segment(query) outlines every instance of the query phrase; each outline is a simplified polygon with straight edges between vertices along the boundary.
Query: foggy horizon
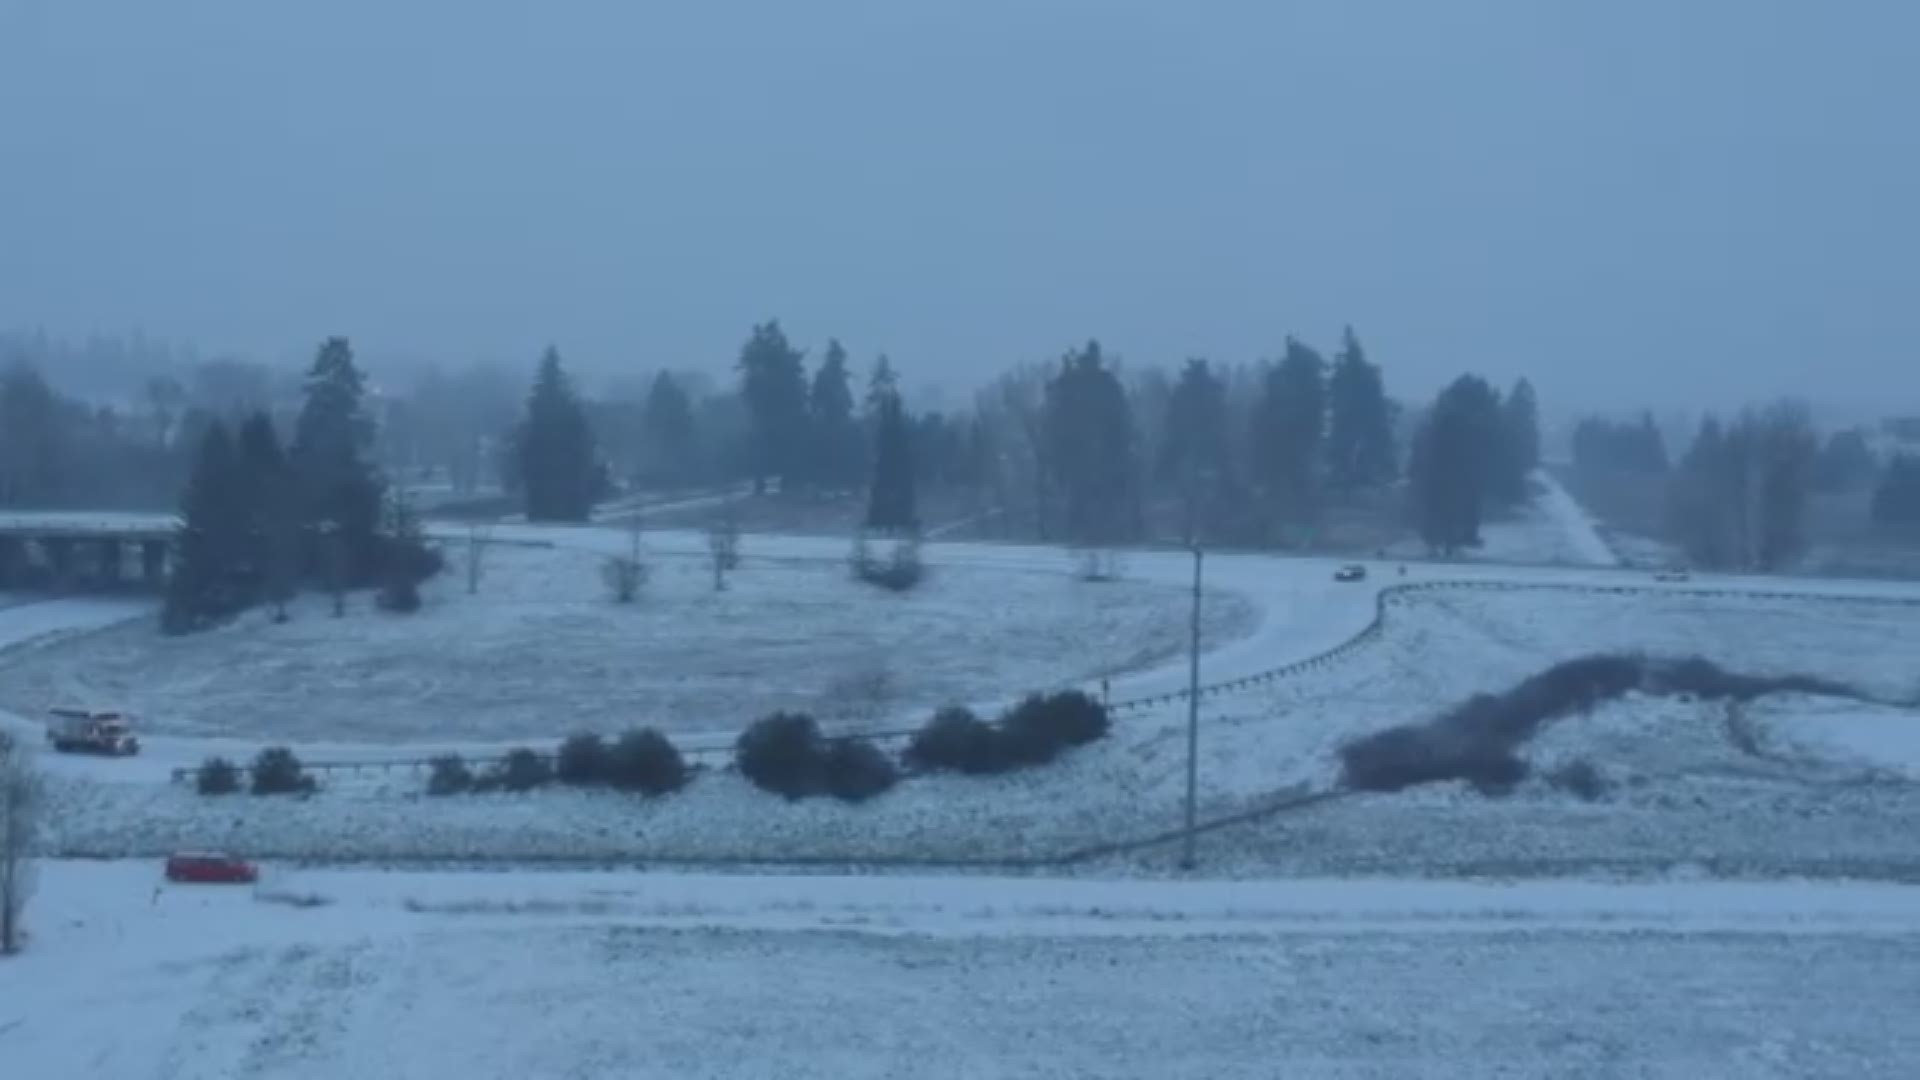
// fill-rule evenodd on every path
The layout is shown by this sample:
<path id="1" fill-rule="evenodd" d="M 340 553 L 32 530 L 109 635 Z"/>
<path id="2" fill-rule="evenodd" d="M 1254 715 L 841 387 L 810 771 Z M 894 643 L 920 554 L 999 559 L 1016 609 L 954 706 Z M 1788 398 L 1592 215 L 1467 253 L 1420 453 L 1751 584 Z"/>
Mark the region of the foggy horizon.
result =
<path id="1" fill-rule="evenodd" d="M 1275 358 L 1291 333 L 1330 353 L 1352 323 L 1398 398 L 1419 403 L 1461 371 L 1534 380 L 1548 409 L 1718 408 L 1789 394 L 1835 414 L 1909 412 L 1920 391 L 1920 320 L 1905 296 L 1920 235 L 1920 153 L 1902 107 L 1920 94 L 1920 11 L 1886 1 L 1825 11 L 1781 3 L 1551 9 L 1515 2 L 1314 6 L 988 3 L 963 7 L 834 2 L 798 9 L 747 0 L 670 12 L 602 2 L 548 9 L 440 2 L 268 11 L 232 0 L 165 5 L 0 1 L 0 127 L 17 167 L 0 171 L 0 327 L 73 340 L 140 333 L 212 356 L 301 364 L 326 335 L 346 334 L 371 365 L 487 362 L 527 371 L 551 343 L 588 379 L 665 368 L 727 372 L 753 323 L 776 317 L 813 356 L 837 336 L 861 369 L 885 351 L 914 387 L 942 387 L 951 399 L 1001 371 L 1096 338 L 1130 366 Z"/>

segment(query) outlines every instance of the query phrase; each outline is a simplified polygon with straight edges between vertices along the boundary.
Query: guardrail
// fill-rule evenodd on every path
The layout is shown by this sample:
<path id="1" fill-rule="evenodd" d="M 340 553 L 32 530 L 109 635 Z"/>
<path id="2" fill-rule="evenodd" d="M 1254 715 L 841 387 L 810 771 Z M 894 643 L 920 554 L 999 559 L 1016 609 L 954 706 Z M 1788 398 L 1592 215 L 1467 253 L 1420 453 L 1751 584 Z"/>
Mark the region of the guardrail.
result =
<path id="1" fill-rule="evenodd" d="M 1384 633 L 1388 610 L 1404 598 L 1435 591 L 1485 592 L 1570 592 L 1594 595 L 1686 595 L 1730 599 L 1789 600 L 1826 599 L 1854 603 L 1920 608 L 1920 598 L 1864 595 L 1848 596 L 1810 592 L 1734 589 L 1680 585 L 1664 586 L 1463 580 L 1395 583 L 1381 588 L 1375 594 L 1375 612 L 1365 627 L 1344 641 L 1317 654 L 1264 671 L 1199 687 L 1202 700 L 1252 690 L 1298 675 L 1321 670 L 1377 640 Z M 424 773 L 430 770 L 435 757 L 303 763 L 304 770 L 321 774 Z M 1121 715 L 1166 707 L 1186 701 L 1190 691 L 1182 690 L 1107 703 L 1111 713 Z M 918 727 L 829 733 L 841 737 L 874 743 L 902 742 L 917 733 Z M 682 756 L 692 762 L 727 761 L 734 751 L 730 744 L 679 746 Z M 467 766 L 484 768 L 499 765 L 508 755 L 504 753 L 479 756 L 460 755 Z M 176 784 L 194 779 L 198 767 L 173 768 L 171 778 Z M 550 751 L 534 751 L 551 765 L 556 754 Z"/>

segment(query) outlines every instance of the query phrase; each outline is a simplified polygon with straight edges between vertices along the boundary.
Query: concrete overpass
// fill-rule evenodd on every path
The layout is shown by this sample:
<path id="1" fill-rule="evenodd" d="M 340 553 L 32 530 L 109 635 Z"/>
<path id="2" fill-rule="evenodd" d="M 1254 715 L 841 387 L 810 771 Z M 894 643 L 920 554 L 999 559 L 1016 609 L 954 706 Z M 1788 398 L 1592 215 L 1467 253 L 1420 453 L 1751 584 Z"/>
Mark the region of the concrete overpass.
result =
<path id="1" fill-rule="evenodd" d="M 180 522 L 173 515 L 96 512 L 0 512 L 0 589 L 49 588 L 68 590 L 144 588 L 157 591 L 163 584 L 171 562 L 172 543 Z"/>

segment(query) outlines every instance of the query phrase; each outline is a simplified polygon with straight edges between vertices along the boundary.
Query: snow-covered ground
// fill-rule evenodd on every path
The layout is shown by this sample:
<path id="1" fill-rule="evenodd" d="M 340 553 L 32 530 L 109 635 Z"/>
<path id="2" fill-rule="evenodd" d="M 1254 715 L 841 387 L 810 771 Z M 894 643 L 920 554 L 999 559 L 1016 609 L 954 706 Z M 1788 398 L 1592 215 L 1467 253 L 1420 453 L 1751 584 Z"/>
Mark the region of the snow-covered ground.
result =
<path id="1" fill-rule="evenodd" d="M 1850 884 L 1477 885 L 1387 882 L 1168 883 L 928 878 L 715 877 L 625 873 L 437 874 L 275 870 L 260 891 L 161 887 L 153 863 L 48 864 L 30 952 L 0 963 L 0 1061 L 19 1076 L 237 1079 L 360 1076 L 476 1080 L 531 1077 L 1263 1077 L 1439 1076 L 1908 1077 L 1920 1068 L 1920 1032 L 1905 1020 L 1920 1007 L 1920 906 L 1911 888 Z"/>
<path id="2" fill-rule="evenodd" d="M 329 778 L 329 790 L 310 800 L 209 800 L 165 783 L 101 783 L 102 775 L 133 778 L 148 764 L 50 758 L 58 850 L 101 855 L 212 845 L 263 853 L 324 857 L 981 860 L 1040 858 L 1164 831 L 1178 822 L 1184 787 L 1184 709 L 1123 715 L 1112 737 L 1044 769 L 1001 778 L 922 777 L 863 807 L 825 801 L 789 804 L 756 791 L 730 771 L 707 772 L 676 796 L 647 802 L 604 791 L 425 798 L 420 775 L 405 771 Z M 1237 831 L 1215 847 L 1217 864 L 1234 873 L 1458 872 L 1561 873 L 1589 867 L 1640 875 L 1687 863 L 1725 865 L 1737 873 L 1920 876 L 1920 859 L 1904 821 L 1920 811 L 1920 785 L 1888 781 L 1833 754 L 1792 753 L 1786 733 L 1770 738 L 1775 720 L 1829 709 L 1812 698 L 1761 703 L 1746 726 L 1732 725 L 1720 706 L 1636 697 L 1550 728 L 1538 748 L 1542 769 L 1585 758 L 1609 780 L 1609 794 L 1592 804 L 1538 781 L 1498 803 L 1449 786 L 1398 796 L 1347 797 Z M 1557 661 L 1599 650 L 1704 655 L 1741 671 L 1824 673 L 1890 699 L 1913 693 L 1904 658 L 1920 653 L 1920 621 L 1912 609 L 1882 602 L 1694 593 L 1444 589 L 1406 594 L 1389 608 L 1384 633 L 1336 661 L 1206 703 L 1201 743 L 1201 809 L 1207 818 L 1246 813 L 1283 796 L 1331 790 L 1338 773 L 1337 749 L 1352 737 L 1416 719 L 1475 693 L 1499 690 Z M 1913 711 L 1849 703 L 1850 719 L 1874 711 L 1885 730 L 1920 724 Z"/>
<path id="3" fill-rule="evenodd" d="M 1187 641 L 1187 595 L 1152 582 L 1082 583 L 1064 573 L 940 564 L 912 594 L 896 595 L 853 581 L 841 561 L 752 559 L 717 593 L 706 565 L 692 554 L 659 554 L 640 602 L 621 606 L 607 598 L 600 554 L 569 547 L 500 546 L 489 554 L 480 595 L 469 596 L 458 565 L 426 585 L 424 610 L 408 618 L 384 614 L 358 596 L 347 619 L 330 618 L 326 597 L 305 596 L 283 626 L 258 609 L 210 632 L 177 638 L 158 636 L 150 619 L 135 621 L 53 650 L 0 654 L 0 704 L 29 715 L 72 703 L 131 710 L 149 734 L 265 738 L 298 742 L 465 743 L 554 738 L 572 731 L 651 725 L 673 733 L 730 733 L 777 709 L 806 709 L 843 728 L 956 702 L 989 700 L 1145 668 L 1181 653 Z M 1252 629 L 1255 608 L 1234 593 L 1218 592 L 1207 606 L 1210 636 L 1226 642 Z"/>

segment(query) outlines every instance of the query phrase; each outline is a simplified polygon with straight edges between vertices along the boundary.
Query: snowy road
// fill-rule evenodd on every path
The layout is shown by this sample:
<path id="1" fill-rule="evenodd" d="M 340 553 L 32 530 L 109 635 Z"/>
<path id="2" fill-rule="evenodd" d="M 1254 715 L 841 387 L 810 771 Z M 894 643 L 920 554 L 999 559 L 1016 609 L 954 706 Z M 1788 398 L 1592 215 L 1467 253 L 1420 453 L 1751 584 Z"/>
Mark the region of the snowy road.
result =
<path id="1" fill-rule="evenodd" d="M 0 964 L 0 1060 L 30 1076 L 142 1078 L 651 1076 L 840 1077 L 893 1076 L 1188 1077 L 1355 1076 L 1912 1076 L 1920 1060 L 1920 897 L 1900 886 L 1539 883 L 1519 886 L 1400 882 L 1201 883 L 550 873 L 438 874 L 309 871 L 271 874 L 259 897 L 244 890 L 156 888 L 154 863 L 49 864 L 30 953 Z M 274 896 L 326 900 L 312 909 L 271 901 Z"/>

